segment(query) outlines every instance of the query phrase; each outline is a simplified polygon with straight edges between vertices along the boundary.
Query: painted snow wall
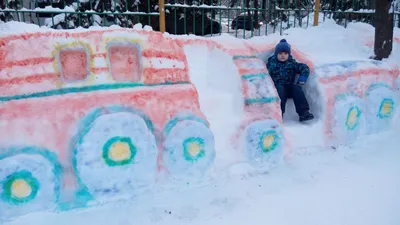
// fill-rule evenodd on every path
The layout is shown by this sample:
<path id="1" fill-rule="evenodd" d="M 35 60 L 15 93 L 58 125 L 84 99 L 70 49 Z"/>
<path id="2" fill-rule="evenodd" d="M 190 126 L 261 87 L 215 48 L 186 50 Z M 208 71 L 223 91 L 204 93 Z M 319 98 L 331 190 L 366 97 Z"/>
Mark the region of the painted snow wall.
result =
<path id="1" fill-rule="evenodd" d="M 0 220 L 40 210 L 65 210 L 77 207 L 86 207 L 111 200 L 131 198 L 167 180 L 182 184 L 202 180 L 213 164 L 218 151 L 214 146 L 214 136 L 210 130 L 208 121 L 200 110 L 196 87 L 191 83 L 184 48 L 189 45 L 202 45 L 210 50 L 218 49 L 230 55 L 240 76 L 244 101 L 242 124 L 232 138 L 237 149 L 231 154 L 238 154 L 255 167 L 264 167 L 281 162 L 291 140 L 286 139 L 280 108 L 280 100 L 262 59 L 271 53 L 275 45 L 263 45 L 258 42 L 224 37 L 212 39 L 171 36 L 144 30 L 112 29 L 108 30 L 65 31 L 43 32 L 5 36 L 0 39 Z M 397 104 L 397 96 L 393 93 L 399 73 L 398 66 L 385 62 L 365 61 L 361 62 L 347 61 L 330 65 L 316 65 L 292 45 L 292 51 L 296 59 L 309 65 L 312 72 L 308 83 L 304 88 L 317 120 L 324 121 L 326 145 L 349 143 L 362 134 L 378 132 L 389 127 Z"/>
<path id="2" fill-rule="evenodd" d="M 397 95 L 395 92 L 395 81 L 399 73 L 398 66 L 387 63 L 370 60 L 368 61 L 346 61 L 338 63 L 322 65 L 315 68 L 313 77 L 308 84 L 311 88 L 305 87 L 307 91 L 308 95 L 314 106 L 319 106 L 320 119 L 325 122 L 325 132 L 327 140 L 327 144 L 334 146 L 341 144 L 348 144 L 352 142 L 362 135 L 376 133 L 390 128 L 397 104 Z M 313 89 L 318 93 L 308 91 Z"/>
<path id="3" fill-rule="evenodd" d="M 181 47 L 176 40 L 165 38 L 161 33 L 129 30 L 102 30 L 104 31 L 34 33 L 4 37 L 0 39 L 0 159 L 0 217 L 7 218 L 39 210 L 60 210 L 87 205 L 90 200 L 103 201 L 113 198 L 128 198 L 150 188 L 161 175 L 172 180 L 187 182 L 200 177 L 212 164 L 215 156 L 214 139 L 207 120 L 199 110 L 198 95 L 195 87 L 189 80 L 186 58 Z"/>

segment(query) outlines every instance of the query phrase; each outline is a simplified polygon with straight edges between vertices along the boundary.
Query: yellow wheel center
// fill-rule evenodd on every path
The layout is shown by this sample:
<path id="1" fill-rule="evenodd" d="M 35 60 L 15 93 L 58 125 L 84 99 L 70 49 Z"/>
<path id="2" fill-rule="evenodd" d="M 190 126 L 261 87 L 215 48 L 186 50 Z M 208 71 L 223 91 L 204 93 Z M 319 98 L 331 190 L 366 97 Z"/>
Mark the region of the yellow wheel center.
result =
<path id="1" fill-rule="evenodd" d="M 263 140 L 263 144 L 264 148 L 268 149 L 269 148 L 271 147 L 274 142 L 275 137 L 273 136 L 275 135 L 268 135 L 264 137 Z"/>
<path id="2" fill-rule="evenodd" d="M 201 146 L 197 143 L 189 143 L 188 146 L 188 150 L 189 154 L 193 157 L 197 156 L 200 152 L 201 150 Z"/>
<path id="3" fill-rule="evenodd" d="M 348 120 L 347 123 L 349 127 L 353 127 L 355 125 L 357 118 L 357 109 L 353 108 L 349 114 Z"/>
<path id="4" fill-rule="evenodd" d="M 109 154 L 109 158 L 114 161 L 119 161 L 128 160 L 131 156 L 131 152 L 130 148 L 128 144 L 123 142 L 117 142 L 113 144 L 112 145 L 108 153 Z"/>
<path id="5" fill-rule="evenodd" d="M 19 198 L 25 198 L 29 196 L 32 192 L 32 188 L 31 187 L 25 180 L 21 179 L 18 179 L 14 181 L 11 186 L 11 192 L 12 196 Z"/>
<path id="6" fill-rule="evenodd" d="M 386 101 L 383 105 L 382 110 L 382 114 L 385 115 L 390 113 L 392 108 L 391 104 L 387 102 Z"/>

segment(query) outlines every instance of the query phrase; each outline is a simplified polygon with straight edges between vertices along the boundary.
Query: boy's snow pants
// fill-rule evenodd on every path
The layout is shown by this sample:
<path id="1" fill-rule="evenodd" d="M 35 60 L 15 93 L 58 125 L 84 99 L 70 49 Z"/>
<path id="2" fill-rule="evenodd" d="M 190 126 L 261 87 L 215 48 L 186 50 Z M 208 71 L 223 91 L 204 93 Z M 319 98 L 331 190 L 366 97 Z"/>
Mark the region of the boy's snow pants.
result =
<path id="1" fill-rule="evenodd" d="M 296 111 L 299 116 L 302 116 L 309 112 L 309 104 L 306 98 L 301 86 L 294 84 L 285 84 L 283 85 L 279 84 L 275 84 L 279 96 L 281 100 L 281 104 L 282 116 L 284 113 L 287 100 L 287 98 L 292 97 L 295 105 Z"/>

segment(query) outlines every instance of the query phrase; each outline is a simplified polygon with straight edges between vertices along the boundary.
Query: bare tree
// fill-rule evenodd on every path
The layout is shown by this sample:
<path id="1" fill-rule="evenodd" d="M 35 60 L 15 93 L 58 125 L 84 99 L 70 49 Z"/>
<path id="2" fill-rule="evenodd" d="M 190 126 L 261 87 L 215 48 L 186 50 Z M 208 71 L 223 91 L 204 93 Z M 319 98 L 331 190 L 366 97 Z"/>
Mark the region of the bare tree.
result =
<path id="1" fill-rule="evenodd" d="M 375 58 L 373 59 L 380 60 L 384 58 L 388 58 L 392 51 L 393 43 L 393 10 L 391 13 L 390 11 L 392 3 L 392 0 L 376 0 L 375 23 L 375 41 L 374 46 Z"/>

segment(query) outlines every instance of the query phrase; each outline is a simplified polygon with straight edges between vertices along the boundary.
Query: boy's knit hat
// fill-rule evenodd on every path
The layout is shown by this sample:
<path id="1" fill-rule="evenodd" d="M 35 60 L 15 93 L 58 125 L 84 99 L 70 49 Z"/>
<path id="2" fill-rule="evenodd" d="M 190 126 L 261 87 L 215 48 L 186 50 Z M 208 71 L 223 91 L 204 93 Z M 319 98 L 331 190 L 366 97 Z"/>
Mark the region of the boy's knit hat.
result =
<path id="1" fill-rule="evenodd" d="M 283 52 L 285 52 L 289 54 L 290 56 L 291 54 L 291 47 L 289 43 L 284 39 L 282 39 L 276 46 L 275 51 L 275 55 L 278 55 L 278 53 Z"/>

